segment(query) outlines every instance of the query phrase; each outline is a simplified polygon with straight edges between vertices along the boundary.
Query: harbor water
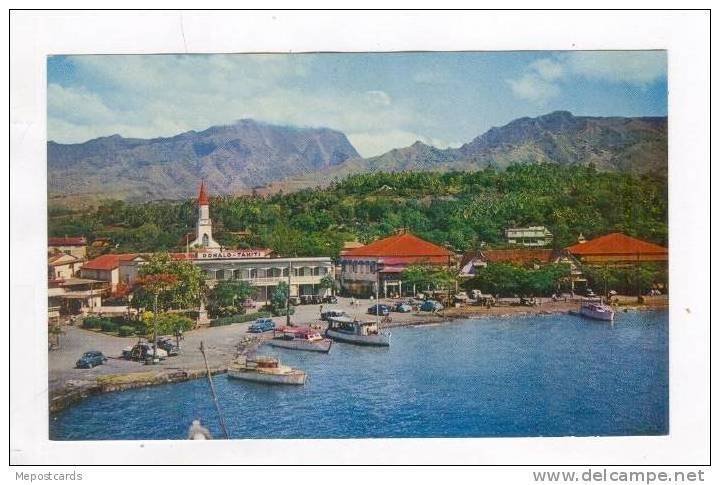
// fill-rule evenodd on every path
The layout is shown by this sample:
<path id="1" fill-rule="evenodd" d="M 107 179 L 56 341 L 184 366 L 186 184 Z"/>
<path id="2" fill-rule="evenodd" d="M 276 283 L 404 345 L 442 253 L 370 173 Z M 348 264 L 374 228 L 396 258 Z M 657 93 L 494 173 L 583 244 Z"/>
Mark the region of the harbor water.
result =
<path id="1" fill-rule="evenodd" d="M 222 374 L 213 377 L 231 438 L 485 437 L 661 435 L 668 433 L 668 312 L 619 312 L 613 325 L 568 315 L 552 315 L 465 320 L 440 325 L 394 328 L 390 348 L 371 348 L 336 343 L 329 354 L 262 347 L 260 354 L 278 356 L 283 363 L 305 370 L 310 376 L 305 386 L 273 386 L 233 380 Z M 130 439 L 184 439 L 192 420 L 200 418 L 216 437 L 221 437 L 218 419 L 206 379 L 93 396 L 50 418 L 50 438 L 57 440 Z"/>

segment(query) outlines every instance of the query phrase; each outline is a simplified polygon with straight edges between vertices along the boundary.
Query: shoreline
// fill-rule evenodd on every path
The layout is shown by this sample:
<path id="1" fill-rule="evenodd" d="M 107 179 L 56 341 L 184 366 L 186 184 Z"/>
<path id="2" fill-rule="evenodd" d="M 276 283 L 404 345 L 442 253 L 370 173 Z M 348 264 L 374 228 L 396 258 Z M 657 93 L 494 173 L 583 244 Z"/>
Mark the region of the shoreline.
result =
<path id="1" fill-rule="evenodd" d="M 141 371 L 99 375 L 93 379 L 77 380 L 69 380 L 50 390 L 48 395 L 50 417 L 57 414 L 88 397 L 94 395 L 165 384 L 172 384 L 207 377 L 207 371 L 204 366 L 175 366 Z M 446 309 L 442 313 L 425 315 L 417 313 L 407 315 L 401 320 L 381 325 L 389 329 L 415 326 L 434 325 L 466 319 L 478 319 L 543 316 L 568 314 L 577 308 L 577 302 L 547 302 L 540 305 L 531 307 L 523 306 L 498 306 L 489 308 L 468 306 Z M 667 310 L 669 305 L 664 301 L 615 307 L 617 312 Z M 244 355 L 256 350 L 270 337 L 264 336 L 258 339 L 244 340 L 238 344 L 237 356 Z M 229 361 L 220 365 L 210 365 L 210 371 L 212 375 L 227 373 Z"/>

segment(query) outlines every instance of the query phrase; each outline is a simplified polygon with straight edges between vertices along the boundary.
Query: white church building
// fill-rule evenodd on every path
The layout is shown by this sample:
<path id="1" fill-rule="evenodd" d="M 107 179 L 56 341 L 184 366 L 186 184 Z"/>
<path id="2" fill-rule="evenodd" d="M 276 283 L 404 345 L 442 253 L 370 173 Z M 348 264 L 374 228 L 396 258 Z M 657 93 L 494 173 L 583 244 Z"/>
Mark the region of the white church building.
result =
<path id="1" fill-rule="evenodd" d="M 202 268 L 208 285 L 212 286 L 222 280 L 240 280 L 249 282 L 256 290 L 254 299 L 259 302 L 267 302 L 280 282 L 289 283 L 291 296 L 314 295 L 327 295 L 330 290 L 319 287 L 322 279 L 326 276 L 335 277 L 335 267 L 331 258 L 322 256 L 314 257 L 278 257 L 269 249 L 234 249 L 224 248 L 213 239 L 210 212 L 210 202 L 204 181 L 199 188 L 198 204 L 197 238 L 189 244 L 190 250 L 186 253 L 176 253 L 171 256 L 177 259 L 185 259 Z"/>

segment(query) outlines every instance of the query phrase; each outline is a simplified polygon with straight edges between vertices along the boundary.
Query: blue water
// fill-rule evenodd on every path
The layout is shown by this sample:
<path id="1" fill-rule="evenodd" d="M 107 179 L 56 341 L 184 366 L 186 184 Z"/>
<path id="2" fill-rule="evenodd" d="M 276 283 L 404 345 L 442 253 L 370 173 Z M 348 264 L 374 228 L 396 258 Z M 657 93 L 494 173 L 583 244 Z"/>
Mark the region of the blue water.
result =
<path id="1" fill-rule="evenodd" d="M 476 437 L 636 435 L 668 434 L 668 312 L 619 313 L 614 326 L 566 315 L 470 320 L 442 325 L 393 329 L 392 347 L 383 349 L 334 344 L 330 355 L 264 347 L 262 353 L 279 356 L 283 362 L 308 371 L 310 378 L 305 386 L 272 386 L 242 382 L 220 375 L 214 379 L 231 438 Z M 50 437 L 59 440 L 102 439 L 183 439 L 192 420 L 200 417 L 217 438 L 222 436 L 206 379 L 94 396 L 50 419 Z"/>

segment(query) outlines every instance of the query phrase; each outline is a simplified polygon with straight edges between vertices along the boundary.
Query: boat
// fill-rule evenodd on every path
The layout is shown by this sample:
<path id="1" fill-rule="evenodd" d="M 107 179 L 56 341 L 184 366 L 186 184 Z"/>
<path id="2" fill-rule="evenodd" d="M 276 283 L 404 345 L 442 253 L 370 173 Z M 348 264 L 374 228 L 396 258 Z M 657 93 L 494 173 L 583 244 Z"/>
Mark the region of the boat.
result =
<path id="1" fill-rule="evenodd" d="M 241 357 L 232 364 L 228 369 L 228 376 L 232 378 L 261 383 L 276 384 L 303 385 L 306 381 L 307 375 L 304 371 L 281 364 L 277 358 L 261 356 L 251 358 L 247 357 Z"/>
<path id="2" fill-rule="evenodd" d="M 378 322 L 370 321 L 361 321 L 355 320 L 347 316 L 329 317 L 329 324 L 325 335 L 335 341 L 359 345 L 388 347 L 390 344 L 391 333 L 380 331 Z"/>
<path id="3" fill-rule="evenodd" d="M 332 345 L 332 340 L 324 337 L 316 330 L 306 327 L 283 327 L 276 330 L 274 338 L 266 342 L 269 346 L 297 350 L 310 351 L 328 353 Z"/>
<path id="4" fill-rule="evenodd" d="M 604 303 L 599 299 L 584 299 L 581 303 L 579 314 L 584 317 L 604 321 L 608 321 L 612 322 L 614 318 L 614 311 L 612 307 Z"/>

